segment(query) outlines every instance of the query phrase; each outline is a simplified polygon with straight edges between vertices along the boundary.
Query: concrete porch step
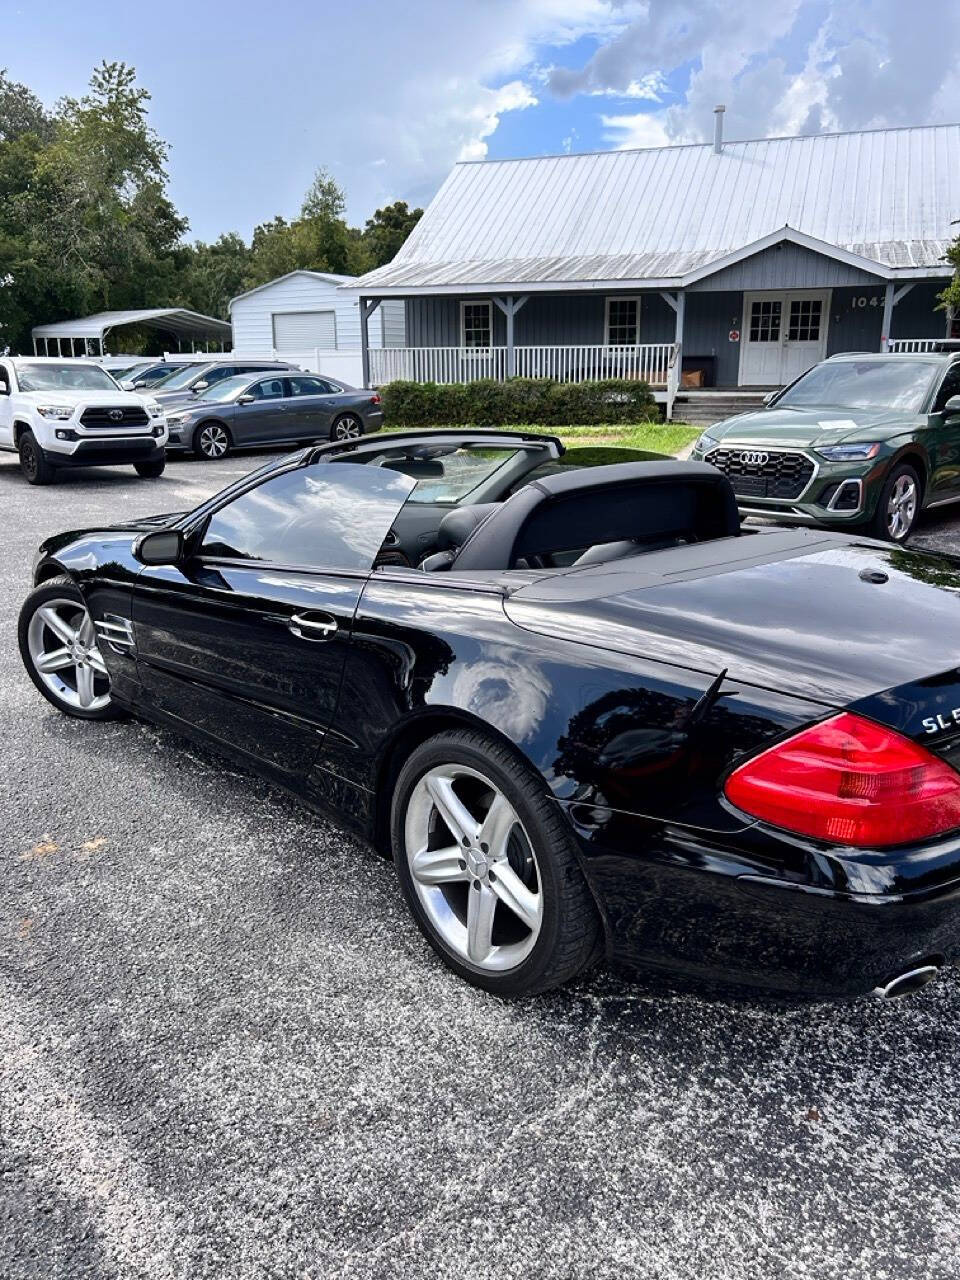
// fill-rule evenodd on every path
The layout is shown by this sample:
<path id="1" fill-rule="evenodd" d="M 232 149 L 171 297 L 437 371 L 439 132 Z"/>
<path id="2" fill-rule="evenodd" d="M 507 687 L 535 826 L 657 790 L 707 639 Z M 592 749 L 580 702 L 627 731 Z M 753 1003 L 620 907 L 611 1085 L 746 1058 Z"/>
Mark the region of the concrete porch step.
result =
<path id="1" fill-rule="evenodd" d="M 754 411 L 762 407 L 764 399 L 772 388 L 750 389 L 732 388 L 728 390 L 704 389 L 685 389 L 678 392 L 674 401 L 673 416 L 675 420 L 689 423 L 694 426 L 704 427 L 741 413 Z"/>

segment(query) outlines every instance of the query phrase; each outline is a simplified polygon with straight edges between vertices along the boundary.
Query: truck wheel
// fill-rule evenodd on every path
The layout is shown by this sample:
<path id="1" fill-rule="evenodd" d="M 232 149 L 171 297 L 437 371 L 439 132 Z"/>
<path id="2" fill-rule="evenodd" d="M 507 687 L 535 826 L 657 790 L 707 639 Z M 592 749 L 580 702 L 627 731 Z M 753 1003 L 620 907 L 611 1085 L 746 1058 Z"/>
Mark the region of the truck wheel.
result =
<path id="1" fill-rule="evenodd" d="M 158 459 L 134 463 L 134 467 L 137 474 L 142 478 L 157 478 L 162 475 L 165 469 L 166 461 L 166 457 L 162 456 Z"/>
<path id="2" fill-rule="evenodd" d="M 28 482 L 33 485 L 43 485 L 53 483 L 55 476 L 55 468 L 51 465 L 32 432 L 27 429 L 21 436 L 18 447 L 21 471 Z"/>

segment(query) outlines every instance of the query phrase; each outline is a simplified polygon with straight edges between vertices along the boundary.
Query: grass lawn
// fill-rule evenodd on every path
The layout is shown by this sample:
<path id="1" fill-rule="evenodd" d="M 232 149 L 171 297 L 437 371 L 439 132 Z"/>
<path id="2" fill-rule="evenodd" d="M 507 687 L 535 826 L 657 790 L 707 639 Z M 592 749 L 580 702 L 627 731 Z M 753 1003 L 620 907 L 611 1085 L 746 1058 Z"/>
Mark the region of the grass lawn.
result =
<path id="1" fill-rule="evenodd" d="M 517 430 L 538 431 L 560 437 L 568 448 L 587 446 L 615 446 L 674 456 L 695 440 L 700 433 L 698 429 L 679 423 L 651 422 L 631 425 L 615 424 L 573 425 L 561 427 L 538 427 L 528 424 L 518 426 Z M 508 426 L 501 429 L 513 429 Z"/>

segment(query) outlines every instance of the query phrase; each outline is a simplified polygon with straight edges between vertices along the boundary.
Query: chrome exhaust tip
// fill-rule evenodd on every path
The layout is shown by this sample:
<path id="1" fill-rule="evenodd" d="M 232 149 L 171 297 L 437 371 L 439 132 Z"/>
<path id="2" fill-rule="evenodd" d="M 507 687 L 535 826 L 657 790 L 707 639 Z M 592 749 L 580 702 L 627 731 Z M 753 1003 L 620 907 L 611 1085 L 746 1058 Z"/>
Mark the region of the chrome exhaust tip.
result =
<path id="1" fill-rule="evenodd" d="M 893 978 L 884 985 L 874 988 L 871 994 L 876 998 L 889 1000 L 902 998 L 916 992 L 933 980 L 939 974 L 939 965 L 933 964 L 926 964 L 906 971 Z"/>

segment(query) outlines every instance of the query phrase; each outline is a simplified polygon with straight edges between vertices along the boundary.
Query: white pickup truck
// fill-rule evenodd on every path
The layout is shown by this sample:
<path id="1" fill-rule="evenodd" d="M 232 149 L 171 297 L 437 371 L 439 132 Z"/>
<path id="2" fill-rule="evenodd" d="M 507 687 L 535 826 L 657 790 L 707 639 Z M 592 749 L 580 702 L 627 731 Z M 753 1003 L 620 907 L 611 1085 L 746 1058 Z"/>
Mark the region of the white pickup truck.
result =
<path id="1" fill-rule="evenodd" d="M 141 477 L 159 477 L 164 469 L 168 431 L 163 408 L 151 397 L 123 390 L 101 366 L 78 359 L 69 360 L 34 357 L 0 358 L 0 450 L 19 453 L 21 471 L 29 483 L 39 485 L 52 482 L 59 467 L 132 464 Z"/>

